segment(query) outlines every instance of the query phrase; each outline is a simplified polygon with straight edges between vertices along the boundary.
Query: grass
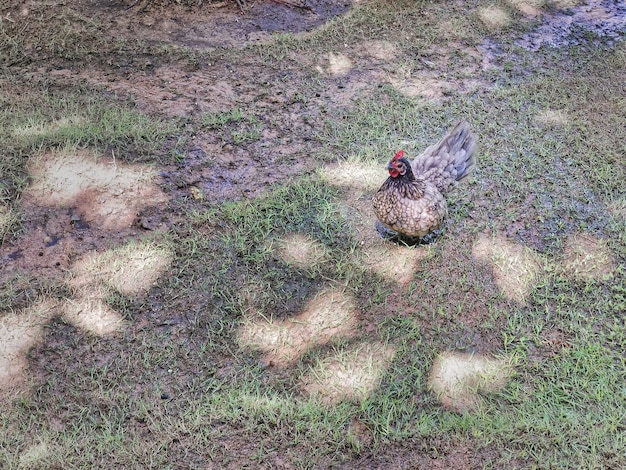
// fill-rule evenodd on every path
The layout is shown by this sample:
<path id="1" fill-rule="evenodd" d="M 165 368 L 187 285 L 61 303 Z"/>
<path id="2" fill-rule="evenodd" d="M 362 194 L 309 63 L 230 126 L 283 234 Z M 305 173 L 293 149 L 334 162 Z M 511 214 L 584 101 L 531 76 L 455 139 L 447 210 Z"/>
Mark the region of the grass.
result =
<path id="1" fill-rule="evenodd" d="M 521 50 L 513 40 L 532 26 L 510 2 L 476 2 L 451 5 L 424 2 L 363 5 L 306 35 L 279 34 L 269 44 L 249 46 L 228 56 L 232 64 L 292 72 L 301 99 L 273 106 L 273 119 L 292 119 L 292 113 L 303 112 L 315 123 L 317 154 L 307 156 L 318 168 L 271 184 L 258 198 L 220 201 L 195 197 L 185 184 L 164 186 L 172 195 L 171 205 L 159 209 L 170 221 L 166 229 L 134 241 L 124 239 L 101 245 L 97 254 L 79 253 L 70 272 L 50 280 L 25 270 L 2 274 L 0 321 L 28 317 L 28 307 L 46 298 L 58 301 L 60 311 L 49 315 L 41 340 L 27 354 L 26 383 L 18 394 L 5 397 L 0 422 L 0 465 L 4 468 L 276 467 L 285 462 L 297 468 L 365 467 L 379 463 L 427 468 L 435 455 L 452 468 L 618 468 L 626 466 L 625 310 L 624 133 L 624 47 Z M 76 84 L 62 89 L 52 81 L 28 83 L 10 68 L 1 73 L 0 141 L 5 156 L 0 163 L 0 238 L 5 246 L 29 239 L 28 216 L 20 199 L 29 183 L 28 158 L 68 147 L 115 155 L 129 164 L 144 162 L 185 171 L 187 145 L 199 134 L 249 154 L 274 126 L 255 109 L 239 106 L 175 121 L 142 113 L 122 99 Z M 471 180 L 450 196 L 447 230 L 432 246 L 411 248 L 418 255 L 406 284 L 371 267 L 357 207 L 372 194 L 374 169 L 400 148 L 414 154 L 432 143 L 458 119 L 469 119 L 480 138 L 479 165 Z M 439 101 L 405 96 L 391 81 L 356 94 L 347 106 L 314 96 L 344 80 L 311 72 L 311 63 L 337 50 L 351 56 L 357 73 L 366 73 L 356 48 L 378 39 L 393 42 L 397 55 L 380 66 L 395 74 L 400 63 L 410 79 L 420 75 L 426 58 L 450 83 L 475 74 L 481 85 L 469 91 L 454 89 Z M 482 387 L 492 370 L 480 372 L 465 385 L 472 393 L 465 410 L 440 402 L 429 381 L 434 362 L 447 352 L 501 359 L 512 367 L 502 386 Z M 71 9 L 61 17 L 75 20 L 52 34 L 44 53 L 64 61 L 100 57 L 99 25 L 72 16 Z M 286 365 L 270 363 L 265 345 L 240 340 L 242 327 L 264 325 L 290 329 L 286 339 L 302 342 Z M 125 325 L 111 334 L 92 332 L 62 310 L 64 305 L 90 296 Z M 25 52 L 18 50 L 27 38 L 2 19 L 0 41 L 4 63 L 28 66 Z M 444 45 L 452 41 L 465 47 L 477 46 L 487 37 L 500 45 L 490 70 L 475 69 L 473 59 Z M 483 21 L 477 10 L 496 6 L 506 13 L 507 26 Z M 357 326 L 337 334 L 328 324 L 343 315 Z M 137 251 L 141 246 L 164 255 L 152 263 Z M 180 52 L 160 50 L 158 60 L 178 62 Z M 124 46 L 141 52 L 154 51 L 135 41 Z M 109 45 L 103 60 L 122 60 Z M 76 50 L 81 30 L 85 44 Z"/>

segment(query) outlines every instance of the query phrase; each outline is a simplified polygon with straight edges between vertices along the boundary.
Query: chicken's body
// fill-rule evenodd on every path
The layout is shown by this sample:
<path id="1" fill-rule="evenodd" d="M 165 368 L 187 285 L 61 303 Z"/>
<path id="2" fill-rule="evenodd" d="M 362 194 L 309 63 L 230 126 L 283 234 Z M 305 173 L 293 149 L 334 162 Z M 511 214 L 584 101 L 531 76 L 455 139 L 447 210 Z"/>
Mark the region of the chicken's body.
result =
<path id="1" fill-rule="evenodd" d="M 476 138 L 471 132 L 466 122 L 461 122 L 438 143 L 430 147 L 411 163 L 405 158 L 403 151 L 398 152 L 387 166 L 390 175 L 374 196 L 372 202 L 377 217 L 384 226 L 400 234 L 410 237 L 423 237 L 440 228 L 447 215 L 447 207 L 445 195 L 454 189 L 460 181 L 470 173 L 475 165 Z"/>

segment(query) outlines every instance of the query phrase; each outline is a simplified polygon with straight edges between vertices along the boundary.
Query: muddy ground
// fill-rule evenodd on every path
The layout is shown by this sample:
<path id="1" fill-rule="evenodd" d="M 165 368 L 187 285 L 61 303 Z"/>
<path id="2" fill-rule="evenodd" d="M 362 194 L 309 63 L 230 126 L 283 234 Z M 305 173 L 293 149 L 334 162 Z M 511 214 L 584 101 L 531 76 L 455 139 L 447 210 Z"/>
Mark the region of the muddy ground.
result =
<path id="1" fill-rule="evenodd" d="M 71 6 L 84 18 L 97 20 L 109 37 L 143 39 L 154 44 L 212 52 L 195 61 L 186 56 L 177 63 L 159 60 L 159 56 L 139 55 L 111 66 L 110 57 L 76 64 L 67 59 L 49 58 L 33 49 L 30 60 L 10 65 L 37 81 L 59 88 L 80 83 L 125 100 L 131 100 L 142 113 L 176 119 L 200 119 L 202 115 L 228 112 L 236 108 L 253 110 L 259 121 L 238 123 L 229 134 L 206 125 L 182 145 L 180 162 L 155 167 L 106 151 L 101 155 L 82 150 L 68 163 L 62 152 L 41 154 L 28 168 L 32 183 L 21 197 L 25 232 L 1 245 L 2 279 L 17 282 L 16 274 L 27 272 L 24 298 L 15 303 L 25 307 L 20 321 L 0 325 L 11 335 L 0 354 L 10 358 L 6 372 L 0 376 L 4 388 L 22 383 L 27 351 L 42 340 L 45 323 L 58 316 L 74 326 L 101 335 L 119 330 L 120 319 L 102 301 L 113 289 L 128 293 L 146 293 L 154 279 L 170 265 L 171 253 L 154 251 L 131 253 L 131 278 L 138 278 L 136 286 L 101 267 L 109 262 L 106 253 L 149 232 L 169 230 L 198 201 L 222 201 L 259 197 L 275 183 L 312 172 L 320 165 L 313 157 L 324 145 L 315 137 L 326 116 L 340 116 L 358 96 L 388 84 L 410 97 L 428 101 L 444 100 L 451 90 L 471 90 L 486 85 L 475 78 L 487 69 L 500 66 L 497 47 L 487 42 L 478 48 L 467 47 L 468 67 L 464 78 L 448 82 L 440 72 L 450 58 L 447 50 L 432 48 L 437 63 L 414 81 L 384 67 L 396 52 L 392 43 L 383 39 L 360 45 L 356 61 L 340 53 L 329 53 L 318 59 L 285 57 L 284 66 L 268 65 L 261 57 L 234 65 L 220 60 L 223 49 L 241 50 L 271 40 L 273 34 L 287 32 L 305 35 L 358 5 L 357 1 L 308 0 L 301 4 L 273 1 L 247 2 L 243 15 L 236 2 L 224 1 L 193 8 L 139 2 L 131 6 L 117 1 L 80 0 Z M 602 38 L 618 39 L 626 21 L 626 8 L 618 2 L 591 1 L 580 5 L 572 15 L 555 10 L 541 13 L 525 2 L 521 8 L 528 21 L 539 25 L 518 44 L 531 50 L 545 43 L 561 46 L 575 40 L 570 33 L 573 19 L 591 28 Z M 515 246 L 481 238 L 474 247 L 474 257 L 487 260 L 506 252 L 523 261 L 528 274 L 509 279 L 495 267 L 498 285 L 514 301 L 523 302 L 528 294 L 528 281 L 539 273 L 539 257 Z M 242 345 L 259 345 L 265 364 L 288 364 L 301 355 L 301 349 L 263 350 L 265 331 L 250 323 L 239 332 Z M 29 305 L 28 282 L 35 291 L 38 279 L 44 284 L 54 280 L 73 292 L 68 302 Z M 445 458 L 421 456 L 418 463 L 440 468 L 465 468 L 476 464 L 468 448 L 452 448 Z M 372 270 L 382 273 L 398 271 L 400 282 L 409 282 L 413 269 L 385 264 L 387 253 L 376 251 L 372 233 L 363 237 L 364 250 L 371 249 Z M 286 335 L 312 337 L 324 345 L 327 335 L 349 336 L 355 322 L 351 306 L 338 331 L 328 330 L 319 335 L 305 326 L 286 330 Z M 306 247 L 306 240 L 282 240 L 285 261 L 295 264 L 324 255 L 322 249 L 311 245 L 310 253 L 289 253 L 290 242 Z M 4 18 L 25 22 L 38 8 L 38 1 L 25 1 L 3 11 Z M 383 365 L 394 353 L 375 343 L 368 350 L 355 349 L 356 363 L 372 357 Z M 369 233 L 368 207 L 359 196 L 372 188 L 367 185 L 346 204 L 364 214 L 362 231 Z M 603 251 L 599 241 L 587 238 L 580 244 L 572 243 L 571 251 Z M 323 298 L 311 301 L 295 318 L 306 325 L 307 314 L 320 310 Z M 332 379 L 322 385 L 303 375 L 302 389 L 323 394 Z M 485 24 L 497 28 L 498 15 L 486 15 Z M 409 262 L 417 263 L 426 251 L 415 250 Z M 97 322 L 83 316 L 86 310 L 98 311 Z M 247 132 L 257 135 L 258 139 L 235 141 Z M 352 302 L 335 293 L 332 301 Z M 608 272 L 615 268 L 608 260 L 603 269 Z M 372 456 L 373 461 L 396 457 Z M 332 404 L 338 397 L 322 397 Z M 146 280 L 138 274 L 149 270 Z M 462 397 L 464 407 L 472 398 Z M 302 90 L 302 82 L 312 84 Z M 380 176 L 373 168 L 374 180 Z"/>
<path id="2" fill-rule="evenodd" d="M 427 101 L 443 100 L 452 89 L 470 90 L 487 85 L 475 79 L 484 71 L 499 66 L 498 48 L 490 41 L 477 48 L 464 48 L 469 57 L 466 78 L 449 83 L 439 72 L 450 58 L 449 51 L 433 48 L 437 63 L 428 65 L 417 80 L 407 79 L 400 73 L 390 72 L 385 64 L 397 54 L 392 43 L 383 39 L 361 44 L 357 62 L 340 53 L 330 53 L 316 60 L 303 56 L 286 58 L 281 66 L 269 65 L 261 57 L 236 66 L 220 60 L 219 50 L 240 49 L 268 41 L 275 34 L 290 32 L 305 35 L 360 3 L 326 0 L 248 2 L 243 13 L 235 1 L 207 3 L 200 7 L 161 4 L 169 2 L 132 2 L 83 0 L 71 6 L 80 22 L 93 20 L 104 26 L 101 34 L 118 38 L 137 38 L 166 47 L 184 47 L 199 51 L 216 51 L 216 62 L 188 60 L 159 62 L 159 56 L 139 55 L 127 58 L 127 62 L 111 66 L 111 56 L 78 63 L 62 58 L 48 57 L 41 47 L 26 51 L 28 59 L 12 65 L 36 82 L 50 83 L 52 89 L 82 83 L 134 102 L 138 109 L 149 114 L 183 119 L 240 108 L 260 116 L 257 122 L 240 124 L 238 131 L 254 131 L 259 139 L 235 143 L 233 136 L 209 127 L 194 135 L 184 144 L 182 164 L 161 168 L 155 178 L 141 179 L 142 168 L 106 163 L 115 154 L 81 156 L 68 175 L 54 173 L 62 166 L 55 155 L 48 155 L 30 169 L 34 182 L 24 196 L 23 207 L 27 236 L 1 245 L 4 274 L 17 270 L 31 270 L 35 276 L 57 277 L 84 253 L 156 229 L 166 229 L 177 217 L 154 207 L 168 200 L 205 199 L 219 201 L 256 197 L 274 183 L 312 171 L 317 163 L 309 157 L 321 148 L 315 135 L 327 116 L 342 116 L 353 99 L 388 83 L 407 95 Z M 595 0 L 586 2 L 555 2 L 552 9 L 541 11 L 526 2 L 518 6 L 529 22 L 539 21 L 536 29 L 517 42 L 523 47 L 535 49 L 543 44 L 561 46 L 589 40 L 587 32 L 593 32 L 599 40 L 619 40 L 626 26 L 626 8 L 622 3 Z M 4 10 L 3 15 L 10 23 L 36 28 L 30 17 L 41 11 L 38 1 L 23 1 Z M 489 27 L 498 28 L 503 20 L 497 12 L 484 11 L 484 23 Z M 45 167 L 52 182 L 36 182 Z M 311 81 L 310 89 L 302 90 L 301 82 Z M 51 199 L 55 184 L 62 192 Z M 19 86 L 7 92 L 20 95 Z M 76 179 L 68 187 L 64 178 Z M 122 178 L 116 178 L 117 172 L 126 172 Z"/>

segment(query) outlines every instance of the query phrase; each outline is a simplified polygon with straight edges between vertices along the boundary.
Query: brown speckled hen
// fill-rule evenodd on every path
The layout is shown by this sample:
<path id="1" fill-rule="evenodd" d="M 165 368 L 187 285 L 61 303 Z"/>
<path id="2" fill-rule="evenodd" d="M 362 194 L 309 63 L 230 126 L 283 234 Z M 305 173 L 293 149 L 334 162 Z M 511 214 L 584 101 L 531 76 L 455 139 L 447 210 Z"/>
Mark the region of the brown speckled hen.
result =
<path id="1" fill-rule="evenodd" d="M 476 137 L 471 131 L 468 122 L 461 122 L 435 145 L 431 146 L 411 163 L 404 157 L 404 151 L 399 151 L 391 160 L 387 166 L 390 175 L 374 196 L 372 202 L 375 213 L 382 225 L 395 233 L 409 237 L 424 237 L 440 228 L 447 215 L 447 207 L 445 195 L 451 191 L 471 172 L 475 165 Z"/>

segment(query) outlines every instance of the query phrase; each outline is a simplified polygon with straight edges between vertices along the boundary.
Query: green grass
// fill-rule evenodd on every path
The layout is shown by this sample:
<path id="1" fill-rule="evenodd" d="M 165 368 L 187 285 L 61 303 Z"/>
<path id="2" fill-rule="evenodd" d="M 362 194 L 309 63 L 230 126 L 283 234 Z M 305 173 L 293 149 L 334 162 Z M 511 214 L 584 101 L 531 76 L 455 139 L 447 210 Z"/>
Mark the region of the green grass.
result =
<path id="1" fill-rule="evenodd" d="M 401 147 L 414 154 L 429 146 L 459 119 L 468 119 L 480 138 L 478 166 L 471 180 L 451 195 L 447 229 L 418 261 L 411 281 L 405 286 L 370 269 L 345 201 L 367 199 L 370 193 L 333 186 L 311 171 L 274 183 L 257 198 L 221 201 L 189 198 L 184 185 L 173 186 L 171 205 L 161 208 L 169 229 L 152 235 L 154 241 L 174 253 L 172 262 L 150 290 L 134 296 L 110 289 L 104 302 L 129 324 L 123 332 L 98 338 L 58 316 L 47 321 L 41 341 L 28 351 L 27 385 L 21 395 L 5 397 L 0 418 L 0 468 L 81 468 L 278 467 L 282 462 L 297 468 L 366 467 L 381 462 L 397 466 L 427 466 L 435 456 L 455 469 L 457 455 L 468 456 L 471 468 L 620 468 L 626 466 L 625 307 L 626 226 L 623 217 L 626 143 L 624 86 L 625 48 L 522 50 L 514 39 L 531 26 L 506 2 L 495 2 L 514 19 L 509 27 L 492 33 L 478 19 L 474 10 L 488 2 L 443 3 L 398 1 L 363 5 L 306 35 L 277 34 L 270 43 L 225 53 L 233 67 L 255 65 L 269 74 L 277 72 L 300 93 L 261 116 L 260 109 L 240 105 L 224 112 L 208 112 L 178 122 L 144 114 L 125 101 L 79 85 L 61 89 L 53 80 L 31 84 L 12 70 L 1 72 L 0 117 L 0 198 L 0 240 L 5 244 L 26 235 L 19 198 L 29 183 L 28 157 L 61 148 L 84 148 L 113 153 L 127 163 L 145 162 L 185 170 L 187 144 L 200 135 L 249 153 L 264 143 L 264 130 L 301 112 L 315 125 L 317 153 L 303 157 L 323 166 L 336 161 L 381 165 Z M 380 66 L 392 74 L 401 66 L 419 76 L 426 58 L 450 82 L 474 75 L 481 85 L 472 91 L 455 90 L 436 102 L 407 97 L 389 83 L 358 93 L 346 106 L 318 97 L 338 79 L 310 71 L 329 52 L 351 53 L 352 48 L 377 39 L 393 42 L 398 56 Z M 238 330 L 248 317 L 285 321 L 296 317 L 319 291 L 329 286 L 344 290 L 360 310 L 355 334 L 308 349 L 288 367 L 268 367 L 260 353 L 239 345 Z M 507 358 L 515 368 L 503 389 L 480 396 L 478 409 L 460 413 L 446 409 L 427 387 L 434 358 L 450 350 Z M 365 397 L 328 406 L 304 393 L 300 380 L 330 358 L 343 358 L 355 347 L 375 342 L 394 348 L 395 354 L 379 386 Z M 64 8 L 65 28 L 43 28 L 44 55 L 79 62 L 102 55 L 117 64 L 130 49 L 178 64 L 181 51 L 126 42 L 122 51 L 106 45 L 98 26 Z M 496 235 L 535 252 L 540 271 L 522 302 L 507 299 L 488 261 L 477 259 L 473 250 L 478 237 Z M 39 298 L 72 299 L 73 292 L 63 277 L 54 280 L 22 271 L 2 275 L 0 318 L 17 318 Z M 564 247 L 580 232 L 604 241 L 616 266 L 610 275 L 583 279 L 566 270 Z M 4 64 L 27 66 L 34 58 L 21 49 L 30 39 L 2 19 L 0 45 Z M 302 234 L 325 253 L 308 264 L 292 265 L 279 252 L 284 238 Z M 451 44 L 475 47 L 487 36 L 502 47 L 491 70 L 462 68 L 474 61 Z M 42 4 L 40 21 L 51 11 Z M 356 61 L 358 73 L 370 70 Z"/>

